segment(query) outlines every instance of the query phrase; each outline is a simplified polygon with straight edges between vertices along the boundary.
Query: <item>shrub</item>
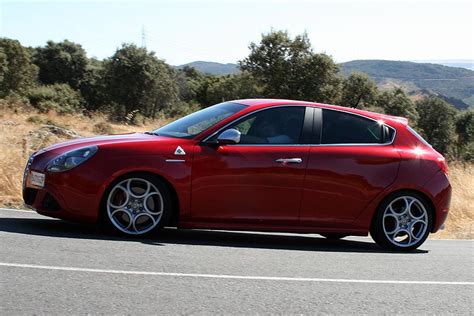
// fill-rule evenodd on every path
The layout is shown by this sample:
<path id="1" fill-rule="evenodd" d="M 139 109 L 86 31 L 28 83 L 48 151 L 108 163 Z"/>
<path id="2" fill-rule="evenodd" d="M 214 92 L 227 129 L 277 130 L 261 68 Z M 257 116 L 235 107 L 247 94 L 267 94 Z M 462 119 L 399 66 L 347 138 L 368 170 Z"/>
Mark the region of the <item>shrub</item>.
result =
<path id="1" fill-rule="evenodd" d="M 41 117 L 37 115 L 33 115 L 33 116 L 28 117 L 26 121 L 30 123 L 36 124 L 38 125 L 43 123 L 43 121 Z"/>
<path id="2" fill-rule="evenodd" d="M 55 84 L 51 85 L 41 86 L 33 88 L 28 91 L 27 96 L 31 104 L 42 112 L 46 112 L 50 110 L 54 110 L 60 114 L 80 112 L 83 108 L 84 101 L 79 92 L 75 91 L 68 84 Z"/>
<path id="3" fill-rule="evenodd" d="M 49 125 L 62 128 L 63 129 L 68 129 L 69 127 L 70 126 L 66 124 L 62 124 L 57 122 L 52 119 L 49 118 L 44 121 L 44 123 L 47 125 Z"/>
<path id="4" fill-rule="evenodd" d="M 107 134 L 111 134 L 113 133 L 113 129 L 111 125 L 109 123 L 105 122 L 100 122 L 96 124 L 95 124 L 93 128 L 93 132 L 97 134 L 103 134 L 101 135 Z"/>

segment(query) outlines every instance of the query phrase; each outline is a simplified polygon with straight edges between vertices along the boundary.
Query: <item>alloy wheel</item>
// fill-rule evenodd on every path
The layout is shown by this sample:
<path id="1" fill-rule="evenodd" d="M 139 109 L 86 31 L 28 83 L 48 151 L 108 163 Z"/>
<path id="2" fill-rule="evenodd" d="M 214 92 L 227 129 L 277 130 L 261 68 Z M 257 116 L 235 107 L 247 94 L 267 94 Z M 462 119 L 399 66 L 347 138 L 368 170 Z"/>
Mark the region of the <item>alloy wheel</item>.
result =
<path id="1" fill-rule="evenodd" d="M 383 226 L 383 232 L 388 240 L 395 246 L 403 248 L 410 247 L 416 244 L 425 237 L 429 224 L 429 220 L 428 213 L 423 203 L 413 196 L 403 196 L 393 199 L 384 210 L 382 222 Z"/>
<path id="2" fill-rule="evenodd" d="M 151 181 L 141 178 L 128 178 L 116 184 L 109 193 L 107 200 L 107 214 L 110 221 L 117 229 L 124 233 L 131 235 L 138 235 L 147 233 L 157 226 L 162 218 L 164 209 L 163 197 L 159 189 Z"/>

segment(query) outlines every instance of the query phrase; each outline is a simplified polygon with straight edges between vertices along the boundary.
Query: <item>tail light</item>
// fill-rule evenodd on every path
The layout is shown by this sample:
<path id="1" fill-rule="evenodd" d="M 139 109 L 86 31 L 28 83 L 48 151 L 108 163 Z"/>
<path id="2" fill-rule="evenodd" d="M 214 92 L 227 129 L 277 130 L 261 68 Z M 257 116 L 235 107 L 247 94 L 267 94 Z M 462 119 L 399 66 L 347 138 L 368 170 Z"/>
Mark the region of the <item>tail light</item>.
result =
<path id="1" fill-rule="evenodd" d="M 437 164 L 442 171 L 447 175 L 448 175 L 448 167 L 446 161 L 444 157 L 438 157 L 436 160 Z"/>

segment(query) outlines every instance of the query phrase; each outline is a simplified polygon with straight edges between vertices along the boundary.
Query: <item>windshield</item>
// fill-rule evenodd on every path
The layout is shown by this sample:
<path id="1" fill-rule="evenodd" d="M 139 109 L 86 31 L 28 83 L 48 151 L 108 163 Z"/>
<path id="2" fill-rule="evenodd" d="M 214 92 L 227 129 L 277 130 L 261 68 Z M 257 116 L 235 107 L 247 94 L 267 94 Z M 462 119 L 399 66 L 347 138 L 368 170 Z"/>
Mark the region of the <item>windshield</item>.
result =
<path id="1" fill-rule="evenodd" d="M 153 131 L 153 134 L 157 134 L 161 136 L 167 136 L 181 138 L 191 138 L 195 136 L 228 117 L 244 109 L 246 106 L 241 104 L 228 102 L 224 102 L 193 113 L 175 121 L 158 129 Z"/>

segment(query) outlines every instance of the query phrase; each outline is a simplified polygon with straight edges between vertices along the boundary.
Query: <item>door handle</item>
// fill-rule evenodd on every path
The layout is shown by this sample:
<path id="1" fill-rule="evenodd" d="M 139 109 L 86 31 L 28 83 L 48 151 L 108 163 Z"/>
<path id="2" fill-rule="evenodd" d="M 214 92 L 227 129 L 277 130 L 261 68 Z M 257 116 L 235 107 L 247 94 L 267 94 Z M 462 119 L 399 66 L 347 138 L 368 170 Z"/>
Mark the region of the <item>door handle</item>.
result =
<path id="1" fill-rule="evenodd" d="M 302 159 L 300 158 L 282 158 L 274 160 L 279 163 L 285 164 L 294 163 L 302 163 Z"/>

